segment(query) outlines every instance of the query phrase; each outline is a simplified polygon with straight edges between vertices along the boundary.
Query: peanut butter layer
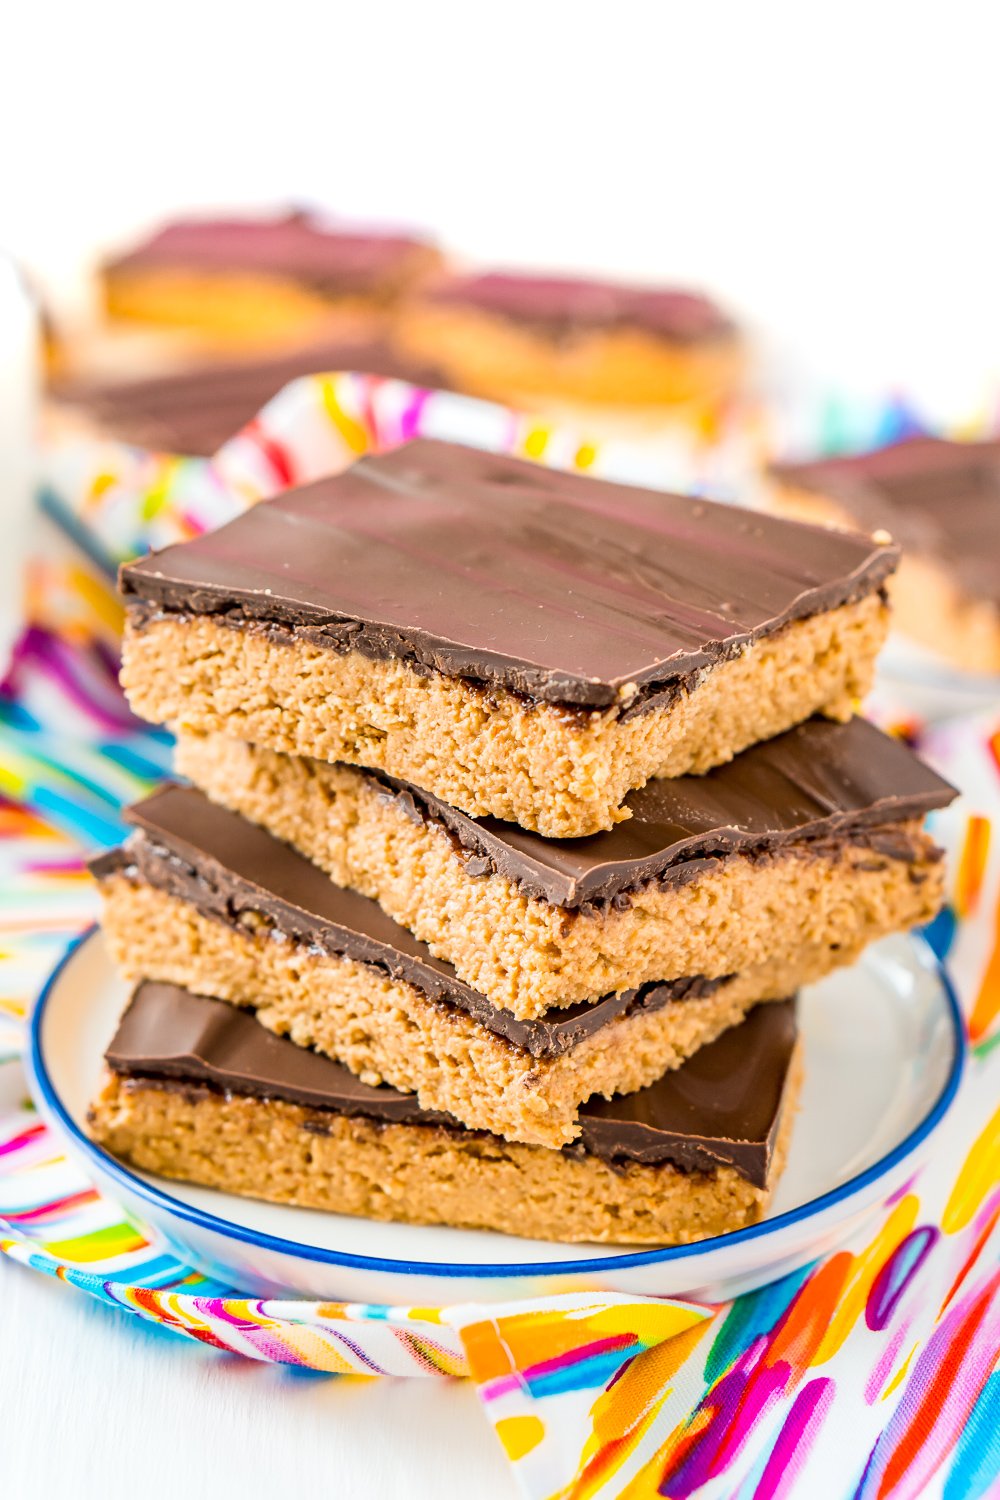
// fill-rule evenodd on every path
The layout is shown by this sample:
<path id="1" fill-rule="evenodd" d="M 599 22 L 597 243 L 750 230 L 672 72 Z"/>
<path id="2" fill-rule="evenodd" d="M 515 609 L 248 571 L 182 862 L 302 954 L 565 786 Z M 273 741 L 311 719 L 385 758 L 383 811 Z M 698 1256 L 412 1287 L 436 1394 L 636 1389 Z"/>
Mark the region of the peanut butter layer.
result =
<path id="1" fill-rule="evenodd" d="M 738 389 L 746 362 L 739 340 L 733 333 L 686 344 L 659 337 L 642 328 L 581 329 L 568 345 L 479 309 L 411 303 L 396 317 L 393 338 L 408 357 L 427 359 L 429 350 L 455 389 L 509 404 L 527 404 L 529 409 L 547 398 L 621 408 L 710 410 Z"/>
<path id="2" fill-rule="evenodd" d="M 316 1114 L 298 1106 L 240 1096 L 189 1093 L 110 1075 L 94 1102 L 89 1123 L 94 1139 L 113 1155 L 144 1171 L 252 1198 L 379 1220 L 493 1230 L 523 1237 L 573 1243 L 684 1244 L 737 1230 L 759 1221 L 782 1170 L 793 1119 L 794 1082 L 789 1091 L 789 1106 L 776 1146 L 771 1185 L 757 1189 L 729 1167 L 710 1173 L 686 1173 L 670 1165 L 647 1167 L 633 1162 L 620 1171 L 587 1155 L 579 1158 L 493 1138 L 405 1125 L 379 1125 L 361 1118 L 335 1117 L 316 1131 Z"/>
<path id="3" fill-rule="evenodd" d="M 466 1126 L 530 1144 L 558 1147 L 576 1139 L 580 1131 L 579 1106 L 588 1098 L 631 1093 L 645 1087 L 742 1020 L 757 1001 L 780 999 L 821 977 L 839 962 L 852 962 L 861 948 L 804 948 L 787 961 L 771 962 L 719 985 L 710 994 L 647 1009 L 641 1003 L 558 1055 L 541 1059 L 505 1040 L 459 1007 L 432 1000 L 410 983 L 380 967 L 323 951 L 264 925 L 250 924 L 251 911 L 229 924 L 122 872 L 103 877 L 104 931 L 113 957 L 127 977 L 159 980 L 253 1010 L 264 1027 L 337 1060 L 365 1082 L 415 1094 L 422 1108 L 446 1112 Z"/>
<path id="4" fill-rule="evenodd" d="M 633 1098 L 588 1106 L 581 1143 L 560 1153 L 509 1144 L 483 1132 L 469 1133 L 446 1115 L 427 1113 L 405 1094 L 360 1083 L 342 1067 L 277 1037 L 221 1003 L 169 986 L 145 983 L 136 990 L 107 1053 L 111 1072 L 90 1113 L 94 1132 L 112 1151 L 150 1169 L 268 1198 L 349 1212 L 575 1238 L 609 1238 L 607 1225 L 619 1220 L 625 1239 L 663 1237 L 711 1214 L 740 1187 L 765 1195 L 780 1170 L 797 1081 L 793 1003 L 767 1007 L 679 1070 Z M 524 1179 L 520 1213 L 507 1223 L 501 1214 L 513 1194 L 512 1168 Z M 674 1189 L 686 1181 L 689 1204 L 680 1226 L 667 1228 L 678 1209 Z M 585 1163 L 606 1174 L 569 1172 L 559 1186 L 560 1169 Z M 656 1196 L 664 1208 L 648 1223 Z M 697 1232 L 723 1232 L 713 1220 Z M 196 1130 L 196 1115 L 212 1129 Z M 742 1208 L 755 1203 L 738 1192 Z"/>
<path id="5" fill-rule="evenodd" d="M 474 815 L 493 813 L 550 836 L 581 836 L 621 820 L 624 795 L 650 778 L 702 771 L 818 712 L 846 719 L 853 698 L 865 692 L 886 625 L 882 585 L 897 563 L 897 551 L 868 539 L 824 532 L 697 500 L 591 480 L 451 445 L 422 441 L 361 462 L 337 477 L 277 497 L 205 536 L 127 566 L 121 576 L 129 617 L 123 679 L 137 712 L 198 730 L 218 729 L 274 748 L 388 770 Z"/>
<path id="6" fill-rule="evenodd" d="M 751 1019 L 648 1088 L 631 1097 L 589 1102 L 582 1112 L 582 1134 L 576 1149 L 609 1161 L 671 1162 L 685 1170 L 709 1170 L 728 1164 L 757 1186 L 766 1186 L 788 1065 L 797 1035 L 793 1001 L 759 1009 Z M 211 1087 L 224 1093 L 241 1093 L 379 1121 L 463 1128 L 450 1115 L 424 1111 L 412 1095 L 362 1082 L 340 1064 L 273 1035 L 242 1010 L 172 985 L 145 981 L 135 988 L 105 1056 L 116 1073 Z"/>
<path id="7" fill-rule="evenodd" d="M 359 338 L 383 332 L 387 311 L 376 299 L 349 293 L 331 296 L 316 289 L 259 269 L 219 274 L 203 270 L 124 268 L 107 273 L 104 286 L 106 311 L 115 324 L 143 324 L 155 329 L 197 336 L 195 351 L 202 356 L 218 351 L 223 356 L 245 348 L 250 354 L 307 340 L 316 331 L 338 337 Z"/>
<path id="8" fill-rule="evenodd" d="M 941 901 L 943 873 L 938 850 L 916 821 L 924 809 L 948 801 L 952 791 L 903 747 L 859 720 L 845 726 L 814 722 L 791 733 L 800 741 L 782 768 L 780 742 L 756 748 L 708 777 L 652 784 L 633 796 L 634 819 L 595 839 L 554 845 L 495 822 L 485 826 L 429 803 L 422 794 L 350 768 L 278 753 L 218 736 L 179 738 L 176 768 L 223 806 L 252 820 L 314 862 L 338 884 L 370 897 L 491 1003 L 525 1019 L 660 980 L 695 975 L 717 978 L 759 966 L 773 956 L 791 962 L 801 945 L 856 949 L 860 942 L 932 919 Z M 813 760 L 817 771 L 808 783 L 804 773 Z M 574 902 L 565 907 L 542 892 Z"/>
<path id="9" fill-rule="evenodd" d="M 563 987 L 574 977 L 555 966 L 541 969 L 553 979 L 554 1004 L 546 1008 L 519 993 L 513 1006 L 502 1006 L 460 977 L 455 968 L 370 899 L 333 883 L 319 866 L 251 822 L 213 802 L 193 788 L 167 787 L 126 811 L 136 830 L 122 849 L 97 858 L 92 867 L 99 877 L 123 870 L 225 922 L 241 921 L 273 928 L 321 950 L 374 964 L 432 997 L 455 1005 L 517 1045 L 544 1055 L 548 1045 L 534 1045 L 528 1035 L 581 1024 L 640 991 L 621 983 L 606 988 L 608 933 L 618 935 L 623 962 L 635 965 L 636 933 L 614 925 L 613 913 L 606 913 L 607 929 L 583 913 L 562 913 L 569 936 L 576 927 L 577 946 L 570 950 L 582 966 L 590 998 L 567 1005 Z M 707 973 L 686 964 L 671 975 L 655 962 L 664 955 L 651 947 L 651 994 L 678 981 L 714 981 L 774 958 L 793 961 L 803 945 L 846 951 L 937 910 L 942 876 L 938 850 L 917 827 L 874 831 L 857 845 L 837 838 L 798 857 L 782 851 L 774 860 L 726 859 L 699 893 L 696 881 L 650 892 L 655 913 L 673 893 L 684 904 L 683 957 L 694 952 L 706 957 Z M 763 883 L 757 891 L 760 904 L 740 894 L 741 884 L 774 867 L 784 884 Z M 441 910 L 440 889 L 427 895 L 428 910 Z M 643 943 L 655 944 L 658 935 L 651 924 Z M 741 921 L 752 916 L 755 924 L 748 938 Z"/>
<path id="10" fill-rule="evenodd" d="M 880 597 L 876 595 L 788 626 L 716 667 L 672 704 L 623 720 L 612 710 L 568 714 L 497 690 L 488 695 L 460 678 L 418 672 L 399 661 L 376 661 L 356 652 L 341 655 L 287 635 L 261 634 L 202 615 L 127 621 L 121 678 L 131 705 L 140 716 L 182 732 L 223 733 L 280 751 L 378 769 L 423 788 L 472 816 L 504 818 L 549 838 L 573 838 L 594 834 L 627 818 L 626 795 L 652 778 L 702 772 L 818 713 L 847 721 L 854 701 L 867 694 L 889 619 Z"/>

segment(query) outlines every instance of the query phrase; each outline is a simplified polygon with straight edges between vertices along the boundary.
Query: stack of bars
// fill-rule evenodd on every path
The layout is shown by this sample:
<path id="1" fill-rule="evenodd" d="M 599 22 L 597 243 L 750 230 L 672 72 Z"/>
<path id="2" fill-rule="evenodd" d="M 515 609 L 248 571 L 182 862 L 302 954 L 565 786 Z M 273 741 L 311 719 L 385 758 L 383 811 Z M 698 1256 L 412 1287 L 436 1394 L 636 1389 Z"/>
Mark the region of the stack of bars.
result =
<path id="1" fill-rule="evenodd" d="M 762 1215 L 785 1158 L 801 1075 L 795 994 L 885 934 L 931 919 L 942 897 L 942 864 L 921 820 L 953 792 L 904 747 L 853 715 L 887 628 L 885 589 L 898 549 L 882 540 L 589 479 L 423 440 L 254 508 L 214 533 L 126 566 L 124 682 L 135 711 L 176 731 L 178 784 L 133 807 L 127 843 L 96 862 L 108 942 L 124 973 L 138 984 L 107 1055 L 107 1073 L 92 1107 L 92 1132 L 112 1152 L 146 1170 L 256 1197 L 380 1219 L 477 1227 L 564 1241 L 676 1244 L 746 1226 Z"/>

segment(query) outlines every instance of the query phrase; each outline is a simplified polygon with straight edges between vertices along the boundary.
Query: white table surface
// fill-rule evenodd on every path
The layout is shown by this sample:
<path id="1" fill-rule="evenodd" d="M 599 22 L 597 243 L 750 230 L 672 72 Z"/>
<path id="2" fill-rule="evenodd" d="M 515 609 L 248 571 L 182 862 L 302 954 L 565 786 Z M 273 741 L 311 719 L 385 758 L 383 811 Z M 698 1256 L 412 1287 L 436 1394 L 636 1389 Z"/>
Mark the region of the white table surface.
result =
<path id="1" fill-rule="evenodd" d="M 432 1379 L 361 1379 L 295 1373 L 226 1355 L 148 1325 L 0 1256 L 0 1495 L 3 1500 L 215 1500 L 294 1494 L 313 1500 L 375 1500 L 513 1500 L 518 1488 L 469 1382 Z"/>

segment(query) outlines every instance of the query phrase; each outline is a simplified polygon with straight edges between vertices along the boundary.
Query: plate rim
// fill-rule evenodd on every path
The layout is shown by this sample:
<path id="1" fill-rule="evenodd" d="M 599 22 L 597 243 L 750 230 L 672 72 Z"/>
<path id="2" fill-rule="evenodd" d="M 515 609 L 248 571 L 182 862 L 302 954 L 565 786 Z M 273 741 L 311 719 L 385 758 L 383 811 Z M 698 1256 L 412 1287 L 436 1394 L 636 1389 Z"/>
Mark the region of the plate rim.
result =
<path id="1" fill-rule="evenodd" d="M 261 1250 L 332 1267 L 393 1274 L 437 1277 L 443 1281 L 459 1279 L 517 1279 L 603 1273 L 659 1264 L 672 1264 L 717 1250 L 740 1246 L 803 1223 L 857 1194 L 902 1163 L 936 1129 L 952 1104 L 963 1076 L 968 1054 L 963 1016 L 955 989 L 944 963 L 920 932 L 908 934 L 941 984 L 953 1042 L 952 1060 L 941 1091 L 925 1116 L 896 1146 L 863 1171 L 824 1194 L 778 1216 L 729 1233 L 679 1246 L 668 1246 L 596 1258 L 500 1263 L 466 1263 L 405 1260 L 327 1249 L 248 1228 L 187 1203 L 150 1184 L 97 1145 L 76 1125 L 52 1082 L 45 1060 L 41 1035 L 46 1009 L 64 972 L 79 951 L 101 933 L 98 923 L 92 923 L 68 945 L 41 988 L 28 1024 L 27 1079 L 37 1102 L 88 1160 L 96 1160 L 100 1170 L 138 1199 L 195 1227 Z"/>

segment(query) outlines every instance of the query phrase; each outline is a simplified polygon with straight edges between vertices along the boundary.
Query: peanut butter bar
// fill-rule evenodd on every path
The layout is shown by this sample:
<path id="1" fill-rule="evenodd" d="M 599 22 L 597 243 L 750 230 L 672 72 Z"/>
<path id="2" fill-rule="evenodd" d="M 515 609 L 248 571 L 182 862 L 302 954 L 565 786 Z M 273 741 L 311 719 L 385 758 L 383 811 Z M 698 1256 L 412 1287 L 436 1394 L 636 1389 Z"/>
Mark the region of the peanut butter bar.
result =
<path id="1" fill-rule="evenodd" d="M 435 247 L 413 235 L 372 231 L 331 222 L 301 211 L 280 216 L 175 220 L 101 268 L 106 307 L 112 319 L 189 331 L 230 342 L 287 340 L 321 330 L 344 332 L 370 331 L 413 283 L 441 262 Z"/>
<path id="2" fill-rule="evenodd" d="M 616 408 L 710 410 L 737 390 L 745 367 L 742 340 L 733 322 L 707 297 L 681 288 L 628 286 L 611 282 L 507 272 L 429 277 L 405 302 L 397 318 L 395 336 L 410 354 L 443 365 L 456 389 L 531 408 L 555 400 Z"/>
<path id="3" fill-rule="evenodd" d="M 377 1219 L 480 1228 L 551 1240 L 620 1243 L 684 1243 L 744 1227 L 761 1217 L 783 1164 L 799 1081 L 794 1002 L 766 1006 L 658 1083 L 627 1099 L 593 1101 L 583 1110 L 580 1142 L 561 1151 L 511 1144 L 484 1131 L 468 1131 L 449 1115 L 423 1110 L 413 1096 L 366 1084 L 334 1062 L 269 1033 L 244 1011 L 170 986 L 146 983 L 138 987 L 108 1051 L 108 1075 L 91 1109 L 90 1124 L 94 1138 L 115 1155 L 145 1171 L 257 1198 Z"/>
<path id="4" fill-rule="evenodd" d="M 254 508 L 214 532 L 126 566 L 120 578 L 128 615 L 122 679 L 136 713 L 182 730 L 223 733 L 273 749 L 382 770 L 472 815 L 505 818 L 548 837 L 588 836 L 627 818 L 626 794 L 651 779 L 704 772 L 818 712 L 842 720 L 866 689 L 888 624 L 883 585 L 898 561 L 895 547 L 696 500 L 587 479 L 456 446 L 421 440 Z"/>
<path id="5" fill-rule="evenodd" d="M 695 975 L 718 978 L 778 960 L 790 973 L 797 953 L 818 946 L 850 956 L 867 940 L 932 919 L 941 901 L 943 870 L 939 851 L 920 824 L 925 813 L 950 801 L 954 792 L 903 744 L 858 717 L 844 725 L 816 718 L 704 775 L 651 782 L 625 800 L 630 819 L 588 839 L 550 841 L 494 819 L 473 819 L 417 788 L 379 773 L 289 755 L 215 735 L 181 735 L 175 767 L 214 800 L 260 825 L 320 866 L 338 884 L 369 896 L 495 1005 L 527 1019 L 657 981 Z"/>
<path id="6" fill-rule="evenodd" d="M 903 561 L 891 588 L 900 631 L 966 670 L 1000 674 L 1000 442 L 959 442 L 928 438 L 913 438 L 862 454 L 807 463 L 780 465 L 773 470 L 772 504 L 778 513 L 831 525 L 891 533 L 904 547 Z"/>
<path id="7" fill-rule="evenodd" d="M 318 867 L 253 824 L 217 806 L 193 789 L 174 788 L 160 792 L 129 811 L 136 830 L 121 848 L 93 863 L 104 896 L 104 931 L 114 956 L 128 977 L 162 980 L 254 1010 L 263 1025 L 341 1062 L 364 1081 L 415 1093 L 422 1107 L 446 1111 L 466 1125 L 517 1141 L 556 1148 L 580 1135 L 579 1105 L 593 1096 L 631 1093 L 646 1086 L 740 1021 L 757 1002 L 779 999 L 854 958 L 880 927 L 876 916 L 802 932 L 797 942 L 775 953 L 765 949 L 743 970 L 706 975 L 693 971 L 524 1019 L 491 1002 L 371 900 L 335 885 Z M 869 849 L 862 858 L 880 863 Z"/>

